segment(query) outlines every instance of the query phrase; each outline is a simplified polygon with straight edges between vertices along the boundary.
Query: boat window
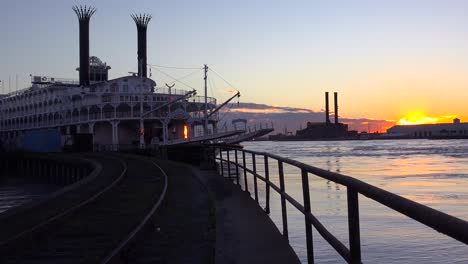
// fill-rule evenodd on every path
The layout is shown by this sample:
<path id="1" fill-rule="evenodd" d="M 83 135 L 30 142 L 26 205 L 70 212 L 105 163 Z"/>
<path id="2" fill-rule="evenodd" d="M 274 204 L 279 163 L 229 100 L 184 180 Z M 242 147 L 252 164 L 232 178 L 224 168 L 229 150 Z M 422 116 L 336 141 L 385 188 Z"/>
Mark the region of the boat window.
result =
<path id="1" fill-rule="evenodd" d="M 118 92 L 119 88 L 118 89 L 118 84 L 116 83 L 114 83 L 110 85 L 110 92 Z"/>
<path id="2" fill-rule="evenodd" d="M 111 97 L 109 96 L 103 96 L 102 98 L 102 102 L 110 102 L 111 101 Z"/>

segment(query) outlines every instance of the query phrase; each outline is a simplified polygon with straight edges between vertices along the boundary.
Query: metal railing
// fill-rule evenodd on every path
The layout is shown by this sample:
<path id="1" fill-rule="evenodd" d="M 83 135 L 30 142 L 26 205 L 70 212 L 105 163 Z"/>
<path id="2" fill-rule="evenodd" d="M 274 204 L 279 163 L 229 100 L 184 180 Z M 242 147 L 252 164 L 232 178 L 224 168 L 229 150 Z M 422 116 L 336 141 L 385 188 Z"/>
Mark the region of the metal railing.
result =
<path id="1" fill-rule="evenodd" d="M 468 245 L 468 222 L 402 197 L 351 177 L 317 168 L 300 162 L 272 154 L 222 146 L 216 146 L 210 159 L 214 166 L 218 160 L 219 162 L 221 176 L 233 179 L 238 186 L 243 173 L 245 191 L 249 192 L 248 179 L 247 173 L 253 176 L 254 199 L 259 204 L 258 189 L 258 180 L 265 182 L 265 213 L 270 214 L 270 190 L 272 189 L 280 195 L 281 203 L 282 227 L 282 234 L 288 241 L 288 217 L 285 203 L 288 202 L 304 215 L 307 252 L 308 263 L 314 263 L 314 255 L 312 237 L 312 225 L 316 230 L 348 263 L 361 263 L 361 253 L 359 207 L 358 193 L 377 202 L 450 237 Z M 311 212 L 309 181 L 309 174 L 311 174 L 347 187 L 347 201 L 349 237 L 349 248 L 328 231 L 320 221 Z M 288 164 L 301 170 L 303 205 L 286 193 L 283 165 Z M 279 187 L 270 180 L 269 160 L 275 160 L 278 164 Z M 257 160 L 259 156 L 264 159 L 264 176 L 257 173 Z M 246 155 L 251 155 L 252 168 L 248 168 L 246 161 Z M 234 161 L 230 160 L 234 151 Z M 223 166 L 227 166 L 226 173 Z M 244 170 L 240 175 L 239 170 Z M 231 170 L 235 167 L 235 172 Z"/>

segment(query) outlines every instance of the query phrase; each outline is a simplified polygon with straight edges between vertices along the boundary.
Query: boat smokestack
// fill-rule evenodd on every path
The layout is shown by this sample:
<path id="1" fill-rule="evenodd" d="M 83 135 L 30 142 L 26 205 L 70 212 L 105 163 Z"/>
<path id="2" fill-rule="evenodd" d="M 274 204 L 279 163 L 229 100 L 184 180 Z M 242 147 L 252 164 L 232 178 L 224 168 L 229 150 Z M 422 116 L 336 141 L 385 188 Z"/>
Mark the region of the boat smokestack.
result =
<path id="1" fill-rule="evenodd" d="M 334 109 L 335 124 L 338 124 L 338 93 L 336 92 L 334 92 L 334 103 L 335 111 Z"/>
<path id="2" fill-rule="evenodd" d="M 325 103 L 326 119 L 326 124 L 327 126 L 330 125 L 330 119 L 329 114 L 330 116 L 329 101 L 329 93 L 327 92 L 325 92 Z"/>
<path id="3" fill-rule="evenodd" d="M 138 76 L 143 77 L 147 77 L 147 26 L 153 16 L 146 14 L 133 14 L 131 16 L 135 22 L 137 27 L 138 37 L 138 53 L 137 51 L 138 59 Z"/>
<path id="4" fill-rule="evenodd" d="M 97 10 L 93 7 L 87 6 L 74 6 L 73 9 L 78 17 L 79 23 L 79 32 L 80 54 L 79 79 L 81 86 L 90 86 L 90 65 L 89 59 L 90 61 L 89 40 L 89 24 L 91 17 L 95 12 Z"/>

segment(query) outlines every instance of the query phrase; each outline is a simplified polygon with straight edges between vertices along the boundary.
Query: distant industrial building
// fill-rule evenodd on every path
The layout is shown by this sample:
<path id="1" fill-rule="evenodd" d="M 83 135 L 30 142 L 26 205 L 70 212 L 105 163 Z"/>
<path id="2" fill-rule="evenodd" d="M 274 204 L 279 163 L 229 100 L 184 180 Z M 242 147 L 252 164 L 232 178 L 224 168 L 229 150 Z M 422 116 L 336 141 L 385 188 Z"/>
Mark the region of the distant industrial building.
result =
<path id="1" fill-rule="evenodd" d="M 303 129 L 296 131 L 296 137 L 302 139 L 321 139 L 340 138 L 344 138 L 348 136 L 348 124 L 339 123 L 338 118 L 338 93 L 334 92 L 334 104 L 335 108 L 334 115 L 335 118 L 334 123 L 331 123 L 330 118 L 329 99 L 329 95 L 327 91 L 325 94 L 325 111 L 326 115 L 325 122 L 307 122 L 307 127 Z"/>
<path id="2" fill-rule="evenodd" d="M 387 130 L 388 136 L 396 137 L 417 138 L 468 138 L 468 122 L 461 123 L 459 118 L 453 119 L 453 123 L 435 124 L 409 125 L 397 125 Z"/>

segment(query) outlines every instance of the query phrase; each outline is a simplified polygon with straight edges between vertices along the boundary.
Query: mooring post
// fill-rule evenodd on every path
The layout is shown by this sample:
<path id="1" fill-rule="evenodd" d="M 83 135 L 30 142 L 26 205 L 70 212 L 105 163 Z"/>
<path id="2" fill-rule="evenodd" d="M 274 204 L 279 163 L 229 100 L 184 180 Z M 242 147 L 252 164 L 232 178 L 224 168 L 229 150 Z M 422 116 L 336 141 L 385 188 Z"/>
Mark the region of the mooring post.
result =
<path id="1" fill-rule="evenodd" d="M 227 163 L 228 177 L 230 181 L 231 179 L 230 160 L 230 151 L 231 150 L 227 149 Z"/>
<path id="2" fill-rule="evenodd" d="M 309 187 L 309 182 L 308 173 L 305 169 L 301 169 L 302 179 L 303 194 L 304 208 L 305 221 L 306 239 L 307 250 L 308 262 L 310 264 L 314 263 L 313 241 L 312 224 L 308 216 L 311 212 L 310 192 Z"/>
<path id="3" fill-rule="evenodd" d="M 57 180 L 60 176 L 60 163 L 57 162 L 55 166 L 55 174 L 53 178 L 52 179 L 51 183 L 56 184 Z"/>
<path id="4" fill-rule="evenodd" d="M 289 241 L 288 229 L 287 216 L 286 200 L 284 195 L 285 193 L 284 170 L 283 172 L 283 162 L 279 160 L 278 161 L 278 168 L 279 174 L 280 186 L 281 194 L 280 192 L 281 198 L 282 220 L 283 224 L 283 236 Z"/>
<path id="5" fill-rule="evenodd" d="M 236 148 L 235 151 L 235 157 L 236 173 L 236 181 L 237 185 L 241 184 L 239 182 L 239 171 L 238 156 L 238 152 L 237 154 L 238 150 Z"/>
<path id="6" fill-rule="evenodd" d="M 270 212 L 270 182 L 269 173 L 268 156 L 266 155 L 264 155 L 264 165 L 266 184 L 266 204 L 265 211 L 268 215 Z"/>
<path id="7" fill-rule="evenodd" d="M 361 257 L 360 234 L 359 211 L 358 192 L 347 186 L 348 218 L 349 233 L 350 253 L 350 263 L 361 263 Z"/>
<path id="8" fill-rule="evenodd" d="M 76 180 L 77 182 L 78 174 L 78 167 L 72 167 L 72 176 L 70 184 L 71 182 L 71 184 L 75 182 Z"/>
<path id="9" fill-rule="evenodd" d="M 62 170 L 61 170 L 62 172 L 57 181 L 58 186 L 59 185 L 62 185 L 62 180 L 65 176 L 66 178 L 66 167 L 64 163 L 61 164 Z"/>
<path id="10" fill-rule="evenodd" d="M 88 169 L 87 168 L 83 168 L 80 176 L 80 180 L 86 177 L 87 175 Z"/>
<path id="11" fill-rule="evenodd" d="M 221 176 L 225 177 L 224 176 L 223 163 L 222 150 L 220 147 L 220 162 Z"/>
<path id="12" fill-rule="evenodd" d="M 258 204 L 258 188 L 257 183 L 256 166 L 256 158 L 255 153 L 252 153 L 252 161 L 253 171 L 254 189 L 254 194 L 255 200 Z"/>
<path id="13" fill-rule="evenodd" d="M 39 174 L 39 178 L 41 178 L 41 180 L 44 176 L 44 164 L 40 161 L 38 159 L 38 163 L 39 169 L 38 168 Z"/>
<path id="14" fill-rule="evenodd" d="M 47 182 L 50 182 L 51 177 L 52 177 L 54 165 L 54 162 L 53 161 L 49 161 L 48 164 L 48 169 Z"/>
<path id="15" fill-rule="evenodd" d="M 212 155 L 213 153 L 213 161 L 212 159 L 213 163 L 213 168 L 217 169 L 216 158 L 216 148 L 214 148 L 213 151 Z M 219 151 L 219 148 L 218 149 Z"/>
<path id="16" fill-rule="evenodd" d="M 245 191 L 248 192 L 249 192 L 248 187 L 247 173 L 246 169 L 247 169 L 246 165 L 246 161 L 245 152 L 246 151 L 242 150 L 243 166 L 244 170 L 243 174 L 244 172 L 244 177 Z"/>

